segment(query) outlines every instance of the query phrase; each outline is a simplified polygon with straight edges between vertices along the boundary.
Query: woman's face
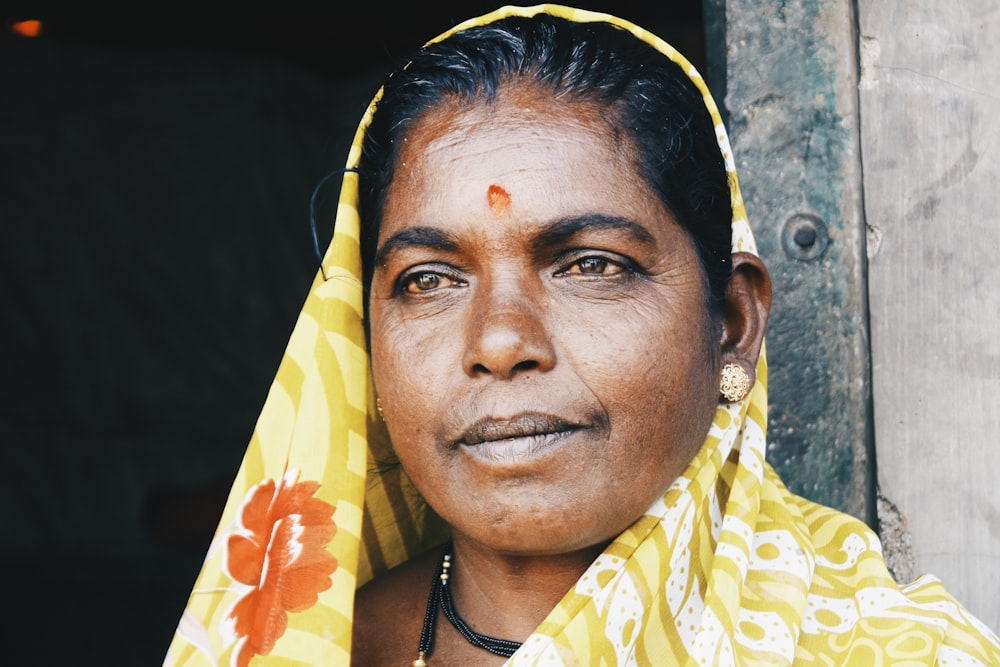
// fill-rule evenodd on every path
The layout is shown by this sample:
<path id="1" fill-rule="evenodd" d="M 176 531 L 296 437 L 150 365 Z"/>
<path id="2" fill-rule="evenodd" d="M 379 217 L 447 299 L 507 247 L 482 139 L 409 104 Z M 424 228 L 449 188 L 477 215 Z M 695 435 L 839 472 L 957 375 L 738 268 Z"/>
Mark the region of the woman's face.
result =
<path id="1" fill-rule="evenodd" d="M 559 101 L 530 87 L 509 89 L 494 106 L 442 105 L 415 123 L 400 150 L 396 175 L 387 193 L 371 293 L 371 351 L 375 380 L 390 435 L 402 464 L 430 505 L 460 534 L 504 553 L 531 555 L 565 553 L 608 541 L 639 517 L 683 470 L 707 434 L 717 400 L 717 347 L 706 311 L 706 284 L 693 244 L 636 170 L 627 138 L 614 135 L 601 108 Z"/>

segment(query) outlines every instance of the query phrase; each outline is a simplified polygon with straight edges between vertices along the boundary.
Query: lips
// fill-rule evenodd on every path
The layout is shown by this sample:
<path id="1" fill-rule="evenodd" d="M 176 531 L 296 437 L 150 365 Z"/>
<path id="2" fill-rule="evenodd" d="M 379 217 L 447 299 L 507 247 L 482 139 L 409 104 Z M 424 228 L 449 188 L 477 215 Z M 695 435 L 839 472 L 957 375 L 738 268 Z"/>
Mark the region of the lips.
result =
<path id="1" fill-rule="evenodd" d="M 562 436 L 585 427 L 558 417 L 542 413 L 523 413 L 512 418 L 504 419 L 489 417 L 478 420 L 466 429 L 456 441 L 456 445 L 474 446 L 516 439 L 546 439 L 552 436 Z"/>

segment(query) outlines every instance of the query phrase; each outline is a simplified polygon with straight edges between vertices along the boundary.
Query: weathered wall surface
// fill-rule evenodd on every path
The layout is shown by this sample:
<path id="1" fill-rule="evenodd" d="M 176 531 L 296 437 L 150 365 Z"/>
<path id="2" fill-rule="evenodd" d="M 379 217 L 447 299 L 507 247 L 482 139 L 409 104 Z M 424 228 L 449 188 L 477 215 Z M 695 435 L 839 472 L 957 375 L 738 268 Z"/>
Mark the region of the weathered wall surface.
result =
<path id="1" fill-rule="evenodd" d="M 767 7 L 750 0 L 712 0 L 707 4 L 708 45 L 725 43 L 725 53 L 709 48 L 709 76 L 716 95 L 725 106 L 747 208 L 760 252 L 772 276 L 775 298 L 766 342 L 770 369 L 769 458 L 791 489 L 811 499 L 842 509 L 874 524 L 873 488 L 869 452 L 869 374 L 865 289 L 864 232 L 858 136 L 854 26 L 850 0 L 804 0 Z"/>
<path id="2" fill-rule="evenodd" d="M 869 255 L 874 414 L 880 486 L 905 518 L 912 542 L 915 573 L 931 572 L 990 627 L 1000 628 L 1000 486 L 997 481 L 1000 464 L 998 387 L 1000 383 L 1000 266 L 998 255 L 1000 188 L 1000 5 L 993 0 L 897 0 L 893 2 L 859 0 L 860 99 L 866 216 L 870 234 Z"/>
<path id="3" fill-rule="evenodd" d="M 772 367 L 770 457 L 794 491 L 861 516 L 880 528 L 893 572 L 900 580 L 931 572 L 990 627 L 1000 628 L 1000 598 L 994 579 L 1000 565 L 1000 449 L 995 442 L 1000 426 L 997 387 L 1000 382 L 1000 264 L 996 263 L 997 211 L 1000 206 L 1000 76 L 1000 7 L 992 0 L 941 3 L 936 0 L 799 0 L 766 7 L 746 0 L 708 0 L 710 77 L 725 103 L 749 213 L 777 289 L 768 352 Z M 796 243 L 796 230 L 805 225 L 805 237 L 826 240 L 825 249 Z M 724 36 L 725 50 L 712 50 L 713 38 Z"/>

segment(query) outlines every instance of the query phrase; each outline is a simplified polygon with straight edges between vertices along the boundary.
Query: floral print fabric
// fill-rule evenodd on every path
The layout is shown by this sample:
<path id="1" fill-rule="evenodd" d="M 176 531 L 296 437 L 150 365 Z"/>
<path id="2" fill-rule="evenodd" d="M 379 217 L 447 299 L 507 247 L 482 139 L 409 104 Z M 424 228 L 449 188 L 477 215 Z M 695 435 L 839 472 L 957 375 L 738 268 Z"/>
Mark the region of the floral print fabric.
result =
<path id="1" fill-rule="evenodd" d="M 238 644 L 235 662 L 242 667 L 255 655 L 268 655 L 287 627 L 287 612 L 302 612 L 317 602 L 318 594 L 331 586 L 330 574 L 336 569 L 336 559 L 325 549 L 336 528 L 331 516 L 336 508 L 312 496 L 320 485 L 316 482 L 297 482 L 294 475 L 288 473 L 278 483 L 268 478 L 251 490 L 241 510 L 239 524 L 228 537 L 225 566 L 230 578 L 250 588 L 233 606 L 225 617 Z"/>
<path id="2" fill-rule="evenodd" d="M 701 451 L 661 500 L 611 544 L 507 664 L 512 665 L 1000 665 L 1000 641 L 929 575 L 901 587 L 888 574 L 877 537 L 858 520 L 791 494 L 764 459 L 767 403 L 765 354 L 761 352 L 757 384 L 740 404 L 721 404 Z M 164 665 L 349 665 L 353 590 L 377 575 L 446 538 L 447 529 L 423 504 L 404 472 L 377 466 L 392 448 L 376 414 L 364 337 L 356 174 L 346 172 L 332 241 L 306 300 L 242 464 L 214 540 L 165 660 Z M 716 122 L 719 146 L 726 159 L 733 193 L 733 250 L 755 251 L 725 130 L 701 76 L 672 47 L 640 28 L 612 16 L 553 5 L 507 7 L 460 25 L 448 33 L 508 16 L 546 12 L 577 21 L 609 21 L 650 43 L 681 66 L 701 89 Z M 356 166 L 370 107 L 355 137 L 347 167 Z"/>

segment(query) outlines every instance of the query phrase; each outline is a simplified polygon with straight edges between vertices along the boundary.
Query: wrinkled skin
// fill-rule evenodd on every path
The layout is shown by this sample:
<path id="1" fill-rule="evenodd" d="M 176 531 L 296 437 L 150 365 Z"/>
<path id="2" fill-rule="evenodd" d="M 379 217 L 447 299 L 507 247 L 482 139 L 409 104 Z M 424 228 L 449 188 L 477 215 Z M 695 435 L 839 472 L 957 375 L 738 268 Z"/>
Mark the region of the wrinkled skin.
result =
<path id="1" fill-rule="evenodd" d="M 550 99 L 531 89 L 517 88 L 495 108 L 437 109 L 421 120 L 407 138 L 387 196 L 371 296 L 371 342 L 374 373 L 389 430 L 402 464 L 428 501 L 458 532 L 497 551 L 515 554 L 559 554 L 606 542 L 634 521 L 682 471 L 703 440 L 716 406 L 719 350 L 706 309 L 706 281 L 692 242 L 636 171 L 628 144 L 615 137 L 596 106 L 565 103 L 553 114 Z M 510 201 L 500 210 L 489 195 L 500 187 Z"/>

